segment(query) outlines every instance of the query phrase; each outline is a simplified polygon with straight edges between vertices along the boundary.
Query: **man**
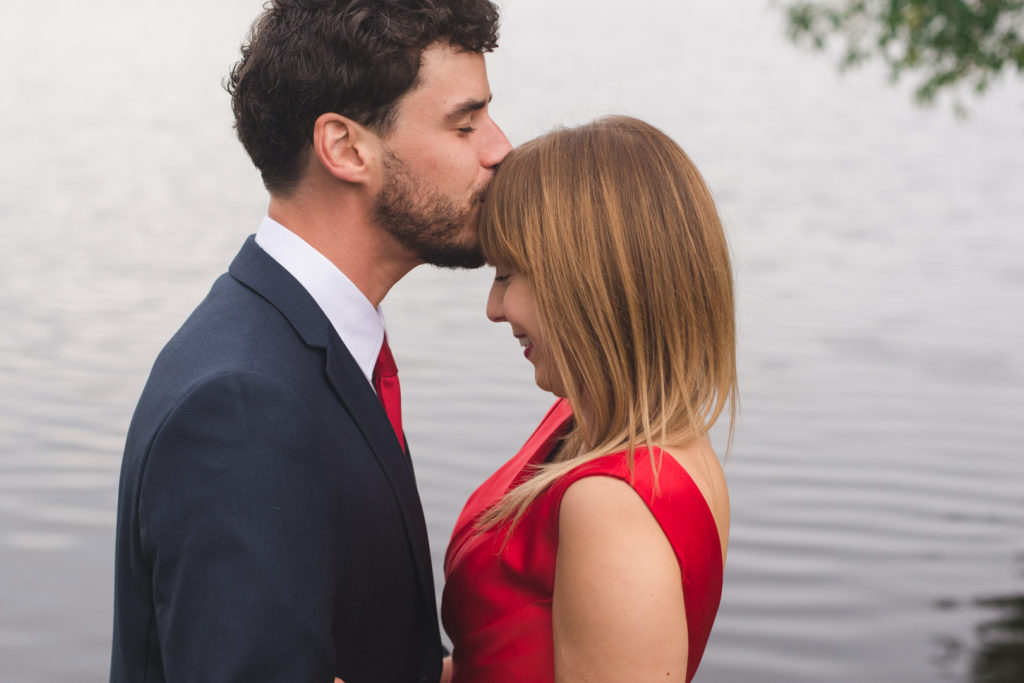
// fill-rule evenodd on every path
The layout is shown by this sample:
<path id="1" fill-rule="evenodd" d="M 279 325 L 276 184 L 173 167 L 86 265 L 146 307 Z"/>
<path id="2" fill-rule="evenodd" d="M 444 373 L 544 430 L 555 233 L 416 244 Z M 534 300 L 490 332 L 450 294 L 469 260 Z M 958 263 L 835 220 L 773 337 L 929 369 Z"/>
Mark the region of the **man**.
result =
<path id="1" fill-rule="evenodd" d="M 437 681 L 442 657 L 424 518 L 401 428 L 393 371 L 378 306 L 392 285 L 421 262 L 464 268 L 481 265 L 475 227 L 483 192 L 510 144 L 488 114 L 490 95 L 483 54 L 496 46 L 497 10 L 488 0 L 275 0 L 258 20 L 229 81 L 239 137 L 259 169 L 270 194 L 268 217 L 157 359 L 132 421 L 124 454 L 118 512 L 112 681 L 332 681 Z"/>

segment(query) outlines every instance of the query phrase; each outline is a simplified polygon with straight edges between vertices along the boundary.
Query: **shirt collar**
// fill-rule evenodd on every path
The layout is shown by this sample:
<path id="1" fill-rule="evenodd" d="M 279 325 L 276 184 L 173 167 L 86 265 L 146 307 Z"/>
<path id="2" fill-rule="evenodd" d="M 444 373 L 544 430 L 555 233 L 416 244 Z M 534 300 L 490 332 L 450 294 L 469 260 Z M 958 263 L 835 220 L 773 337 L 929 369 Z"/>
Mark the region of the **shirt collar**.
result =
<path id="1" fill-rule="evenodd" d="M 372 382 L 372 372 L 385 336 L 383 317 L 378 307 L 374 307 L 349 278 L 321 253 L 293 232 L 268 216 L 263 219 L 255 238 L 257 244 L 295 278 L 304 287 L 324 313 L 368 380 Z"/>

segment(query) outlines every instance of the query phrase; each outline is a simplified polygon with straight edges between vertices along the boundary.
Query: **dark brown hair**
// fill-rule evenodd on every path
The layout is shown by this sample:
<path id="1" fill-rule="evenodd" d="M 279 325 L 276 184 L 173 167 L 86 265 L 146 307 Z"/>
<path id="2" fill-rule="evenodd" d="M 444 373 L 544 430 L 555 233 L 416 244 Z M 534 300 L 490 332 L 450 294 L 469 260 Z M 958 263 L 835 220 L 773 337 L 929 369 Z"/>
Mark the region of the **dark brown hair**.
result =
<path id="1" fill-rule="evenodd" d="M 272 0 L 253 24 L 247 43 L 241 47 L 241 59 L 233 67 L 226 87 L 231 96 L 238 137 L 262 175 L 265 186 L 273 193 L 288 194 L 303 176 L 315 120 L 326 112 L 342 114 L 384 136 L 391 131 L 397 101 L 416 84 L 423 49 L 439 41 L 470 52 L 489 52 L 497 46 L 498 10 L 489 0 Z"/>

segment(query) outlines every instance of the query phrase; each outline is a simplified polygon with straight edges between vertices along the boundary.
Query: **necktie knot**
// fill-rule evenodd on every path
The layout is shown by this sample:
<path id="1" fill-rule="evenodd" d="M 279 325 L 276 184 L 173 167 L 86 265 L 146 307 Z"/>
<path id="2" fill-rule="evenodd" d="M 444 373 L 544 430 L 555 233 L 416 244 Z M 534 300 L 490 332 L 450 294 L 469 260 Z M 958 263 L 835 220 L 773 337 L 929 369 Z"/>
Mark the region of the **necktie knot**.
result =
<path id="1" fill-rule="evenodd" d="M 397 376 L 397 367 L 385 336 L 373 372 L 374 378 L 381 377 L 392 377 Z"/>

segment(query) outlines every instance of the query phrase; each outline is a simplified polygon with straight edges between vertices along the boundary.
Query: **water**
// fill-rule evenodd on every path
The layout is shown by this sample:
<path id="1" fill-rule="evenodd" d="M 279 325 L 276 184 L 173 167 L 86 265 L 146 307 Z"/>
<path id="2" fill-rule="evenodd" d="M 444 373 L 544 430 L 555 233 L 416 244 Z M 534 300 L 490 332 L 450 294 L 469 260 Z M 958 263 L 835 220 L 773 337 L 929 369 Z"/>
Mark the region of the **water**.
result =
<path id="1" fill-rule="evenodd" d="M 694 158 L 717 197 L 733 246 L 738 286 L 742 412 L 726 467 L 735 509 L 723 604 L 698 680 L 706 682 L 1013 681 L 1024 680 L 1024 419 L 1024 160 L 1024 83 L 1003 82 L 961 122 L 945 106 L 923 111 L 910 105 L 910 86 L 889 87 L 877 68 L 839 78 L 829 61 L 788 45 L 777 6 L 755 0 L 701 3 L 637 0 L 627 13 L 582 0 L 509 0 L 504 10 L 502 49 L 489 60 L 496 117 L 516 144 L 552 127 L 620 112 L 644 117 L 674 135 Z M 7 7 L 0 29 L 0 222 L 6 242 L 0 265 L 0 679 L 13 682 L 104 681 L 109 653 L 114 509 L 120 453 L 130 414 L 155 354 L 262 218 L 266 197 L 231 128 L 227 97 L 219 87 L 260 0 L 55 2 Z M 518 447 L 548 404 L 507 330 L 486 322 L 482 312 L 489 274 L 418 269 L 395 288 L 385 307 L 403 380 L 406 428 L 415 454 L 438 576 L 439 562 L 456 515 L 470 490 Z"/>

